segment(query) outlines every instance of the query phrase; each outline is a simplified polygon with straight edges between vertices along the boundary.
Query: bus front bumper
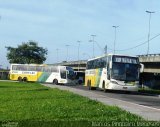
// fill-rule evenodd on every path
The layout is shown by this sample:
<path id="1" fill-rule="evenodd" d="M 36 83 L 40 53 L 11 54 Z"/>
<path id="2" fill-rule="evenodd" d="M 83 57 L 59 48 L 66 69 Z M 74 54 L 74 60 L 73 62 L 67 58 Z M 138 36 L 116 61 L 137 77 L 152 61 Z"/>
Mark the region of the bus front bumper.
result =
<path id="1" fill-rule="evenodd" d="M 138 91 L 138 86 L 136 85 L 121 85 L 113 83 L 110 83 L 107 89 L 113 90 L 117 90 L 128 91 Z"/>
<path id="2" fill-rule="evenodd" d="M 67 79 L 69 80 L 60 80 L 59 84 L 60 82 L 60 84 L 71 85 L 75 85 L 76 84 L 75 80 L 71 80 Z"/>

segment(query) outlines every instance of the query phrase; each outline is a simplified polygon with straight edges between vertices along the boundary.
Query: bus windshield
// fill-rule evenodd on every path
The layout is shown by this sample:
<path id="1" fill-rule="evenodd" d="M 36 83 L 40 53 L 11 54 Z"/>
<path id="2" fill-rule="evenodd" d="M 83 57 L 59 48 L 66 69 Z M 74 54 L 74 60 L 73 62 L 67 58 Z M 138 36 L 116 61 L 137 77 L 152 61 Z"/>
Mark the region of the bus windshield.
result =
<path id="1" fill-rule="evenodd" d="M 117 80 L 126 81 L 137 81 L 139 77 L 139 73 L 138 71 L 139 67 L 138 64 L 134 64 L 124 63 L 113 62 L 112 69 L 112 78 Z"/>
<path id="2" fill-rule="evenodd" d="M 67 78 L 73 80 L 75 78 L 75 74 L 73 69 L 69 67 L 66 67 L 67 71 Z"/>

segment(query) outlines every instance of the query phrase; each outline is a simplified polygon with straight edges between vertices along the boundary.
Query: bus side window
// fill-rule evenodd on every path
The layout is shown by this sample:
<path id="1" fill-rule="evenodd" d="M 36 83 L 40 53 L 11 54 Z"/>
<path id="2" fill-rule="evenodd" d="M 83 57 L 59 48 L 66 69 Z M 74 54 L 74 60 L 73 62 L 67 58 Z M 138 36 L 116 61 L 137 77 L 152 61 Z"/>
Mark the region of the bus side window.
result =
<path id="1" fill-rule="evenodd" d="M 28 71 L 36 71 L 36 66 L 28 66 L 28 69 L 26 68 L 26 70 L 28 70 Z M 26 66 L 27 67 L 27 66 Z"/>
<path id="2" fill-rule="evenodd" d="M 46 72 L 50 72 L 50 68 L 47 66 L 45 66 L 43 71 Z"/>
<path id="3" fill-rule="evenodd" d="M 92 69 L 93 67 L 93 61 L 88 61 L 87 64 L 87 69 Z"/>
<path id="4" fill-rule="evenodd" d="M 62 68 L 60 70 L 60 75 L 62 79 L 66 79 L 66 70 Z"/>
<path id="5" fill-rule="evenodd" d="M 56 66 L 52 66 L 51 68 L 51 72 L 58 72 L 58 67 Z"/>
<path id="6" fill-rule="evenodd" d="M 42 69 L 42 66 L 36 66 L 36 71 L 40 71 L 41 73 Z"/>
<path id="7" fill-rule="evenodd" d="M 105 58 L 102 58 L 103 63 L 103 67 L 106 67 L 107 63 L 107 57 L 103 57 Z"/>
<path id="8" fill-rule="evenodd" d="M 99 68 L 104 68 L 106 65 L 106 60 L 105 62 L 104 58 L 101 58 L 99 62 L 101 62 L 99 64 Z"/>
<path id="9" fill-rule="evenodd" d="M 94 60 L 93 63 L 93 69 L 97 68 L 98 61 L 96 60 Z"/>
<path id="10" fill-rule="evenodd" d="M 17 70 L 17 65 L 12 65 L 12 70 Z"/>
<path id="11" fill-rule="evenodd" d="M 107 79 L 110 80 L 110 72 L 109 61 L 107 64 Z"/>
<path id="12" fill-rule="evenodd" d="M 26 69 L 27 68 L 23 65 L 20 65 L 18 66 L 20 71 L 25 71 Z"/>

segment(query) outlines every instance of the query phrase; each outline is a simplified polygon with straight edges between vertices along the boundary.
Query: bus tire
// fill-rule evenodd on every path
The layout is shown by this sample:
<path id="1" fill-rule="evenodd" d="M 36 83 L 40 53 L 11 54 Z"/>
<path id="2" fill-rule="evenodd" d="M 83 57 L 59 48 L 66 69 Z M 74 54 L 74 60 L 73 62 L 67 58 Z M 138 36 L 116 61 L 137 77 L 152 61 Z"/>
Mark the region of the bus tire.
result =
<path id="1" fill-rule="evenodd" d="M 20 82 L 22 82 L 22 77 L 20 75 L 18 78 L 19 83 Z"/>
<path id="2" fill-rule="evenodd" d="M 90 84 L 90 80 L 88 80 L 87 83 L 88 90 L 92 89 L 91 88 Z"/>
<path id="3" fill-rule="evenodd" d="M 24 77 L 23 80 L 25 82 L 29 81 L 28 80 L 27 77 Z"/>
<path id="4" fill-rule="evenodd" d="M 81 85 L 82 84 L 82 80 L 78 80 L 78 84 Z"/>
<path id="5" fill-rule="evenodd" d="M 53 84 L 58 85 L 58 81 L 59 80 L 55 79 L 53 80 Z"/>
<path id="6" fill-rule="evenodd" d="M 95 89 L 91 86 L 91 79 L 89 82 L 89 89 L 91 90 Z"/>
<path id="7" fill-rule="evenodd" d="M 106 92 L 107 91 L 105 87 L 105 82 L 103 81 L 102 87 L 104 92 Z"/>

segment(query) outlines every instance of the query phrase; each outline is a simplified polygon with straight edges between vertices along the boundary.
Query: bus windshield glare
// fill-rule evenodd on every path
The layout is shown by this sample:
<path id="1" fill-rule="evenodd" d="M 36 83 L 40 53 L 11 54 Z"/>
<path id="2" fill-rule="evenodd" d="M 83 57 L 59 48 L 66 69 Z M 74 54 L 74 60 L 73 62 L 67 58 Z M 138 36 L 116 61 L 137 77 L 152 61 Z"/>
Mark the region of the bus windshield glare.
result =
<path id="1" fill-rule="evenodd" d="M 138 76 L 138 72 L 139 74 L 138 70 L 138 66 L 139 68 L 138 64 L 134 64 L 124 63 L 113 62 L 112 69 L 112 78 L 117 80 L 130 81 L 137 81 L 139 77 Z"/>

